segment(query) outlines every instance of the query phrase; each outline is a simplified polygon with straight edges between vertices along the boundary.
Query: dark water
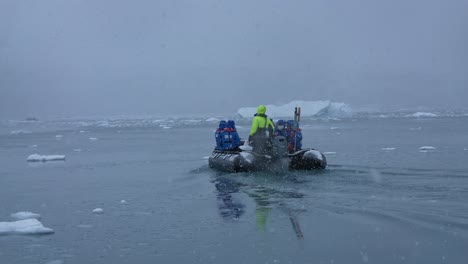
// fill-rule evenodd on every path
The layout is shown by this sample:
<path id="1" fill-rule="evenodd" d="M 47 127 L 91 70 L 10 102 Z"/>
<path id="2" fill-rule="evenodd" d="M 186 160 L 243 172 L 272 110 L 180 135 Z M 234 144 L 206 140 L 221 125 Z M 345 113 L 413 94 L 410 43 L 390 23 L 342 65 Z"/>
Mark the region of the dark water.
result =
<path id="1" fill-rule="evenodd" d="M 11 221 L 9 214 L 21 211 L 31 211 L 42 215 L 41 223 L 55 230 L 53 235 L 34 236 L 0 235 L 0 263 L 164 263 L 468 263 L 468 150 L 468 118 L 438 118 L 434 119 L 406 119 L 319 121 L 303 123 L 304 145 L 335 154 L 326 154 L 330 165 L 326 171 L 225 174 L 208 169 L 206 157 L 212 152 L 214 127 L 198 126 L 182 126 L 169 129 L 136 127 L 116 128 L 93 126 L 82 128 L 36 124 L 2 125 L 0 136 L 0 221 Z M 27 163 L 25 158 L 32 153 L 68 155 L 66 162 Z M 10 130 L 32 130 L 31 134 L 10 135 Z M 434 146 L 437 150 L 424 153 L 418 149 L 422 146 Z M 98 207 L 104 208 L 104 213 L 98 216 L 90 211 Z M 239 129 L 243 137 L 247 134 L 247 127 Z M 396 148 L 383 152 L 382 148 Z"/>

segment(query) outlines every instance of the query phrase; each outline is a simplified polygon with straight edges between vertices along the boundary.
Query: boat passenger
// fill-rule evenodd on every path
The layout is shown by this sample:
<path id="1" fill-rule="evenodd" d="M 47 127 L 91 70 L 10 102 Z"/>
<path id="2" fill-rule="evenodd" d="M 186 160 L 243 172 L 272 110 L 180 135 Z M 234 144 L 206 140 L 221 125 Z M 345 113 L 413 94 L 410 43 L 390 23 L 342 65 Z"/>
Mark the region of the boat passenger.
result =
<path id="1" fill-rule="evenodd" d="M 278 120 L 276 124 L 275 131 L 274 133 L 275 137 L 282 136 L 286 138 L 287 136 L 286 130 L 285 127 L 285 121 L 283 120 Z"/>
<path id="2" fill-rule="evenodd" d="M 222 120 L 223 121 L 220 121 L 218 129 L 215 131 L 216 147 L 217 150 L 222 150 L 222 143 L 223 135 L 222 135 L 227 125 L 226 121 Z"/>
<path id="3" fill-rule="evenodd" d="M 289 153 L 293 153 L 301 149 L 302 149 L 302 140 L 303 138 L 301 130 L 299 127 L 299 123 L 296 121 L 292 120 L 288 120 L 287 122 L 287 126 L 286 131 L 288 143 L 288 151 Z"/>
<path id="4" fill-rule="evenodd" d="M 228 133 L 229 138 L 228 139 L 229 144 L 228 149 L 234 150 L 238 148 L 241 145 L 240 138 L 237 131 L 235 126 L 235 122 L 232 120 L 228 120 L 226 129 Z"/>
<path id="5" fill-rule="evenodd" d="M 253 146 L 253 152 L 260 154 L 266 154 L 270 152 L 271 146 L 271 137 L 273 137 L 274 124 L 268 117 L 266 114 L 266 108 L 264 105 L 260 105 L 257 110 L 257 112 L 254 116 L 251 129 L 249 134 L 249 138 L 248 142 Z"/>

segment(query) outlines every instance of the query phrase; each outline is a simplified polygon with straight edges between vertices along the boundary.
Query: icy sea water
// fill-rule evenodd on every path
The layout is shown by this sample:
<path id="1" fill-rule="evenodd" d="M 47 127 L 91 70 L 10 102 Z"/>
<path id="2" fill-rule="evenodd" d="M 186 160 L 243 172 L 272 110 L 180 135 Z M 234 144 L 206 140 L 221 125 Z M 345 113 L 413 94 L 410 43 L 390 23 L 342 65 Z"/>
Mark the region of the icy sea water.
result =
<path id="1" fill-rule="evenodd" d="M 82 127 L 42 123 L 4 123 L 0 128 L 0 221 L 12 221 L 10 214 L 25 210 L 40 214 L 44 226 L 54 229 L 55 234 L 30 236 L 0 235 L 0 263 L 285 263 L 468 263 L 468 118 L 434 118 L 430 119 L 368 119 L 303 122 L 304 146 L 312 146 L 328 154 L 329 168 L 321 172 L 280 172 L 232 174 L 216 172 L 208 168 L 206 158 L 212 151 L 214 125 L 186 126 L 164 129 L 158 126 L 113 128 L 94 125 Z M 42 155 L 57 154 L 66 155 L 65 162 L 27 163 L 27 157 L 35 152 Z M 242 137 L 247 135 L 247 125 L 239 129 Z M 431 146 L 437 149 L 420 152 L 422 146 Z M 13 130 L 25 130 L 33 133 L 9 133 Z M 91 211 L 101 207 L 104 213 L 96 214 Z"/>

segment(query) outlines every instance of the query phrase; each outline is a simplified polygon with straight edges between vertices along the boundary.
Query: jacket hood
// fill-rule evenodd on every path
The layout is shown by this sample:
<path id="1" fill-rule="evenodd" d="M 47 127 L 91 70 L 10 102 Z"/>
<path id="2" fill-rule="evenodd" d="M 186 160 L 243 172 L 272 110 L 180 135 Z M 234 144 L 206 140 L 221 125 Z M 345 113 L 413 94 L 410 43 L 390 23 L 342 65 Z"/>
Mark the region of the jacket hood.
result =
<path id="1" fill-rule="evenodd" d="M 265 114 L 266 112 L 266 106 L 262 105 L 260 105 L 257 109 L 257 114 Z"/>

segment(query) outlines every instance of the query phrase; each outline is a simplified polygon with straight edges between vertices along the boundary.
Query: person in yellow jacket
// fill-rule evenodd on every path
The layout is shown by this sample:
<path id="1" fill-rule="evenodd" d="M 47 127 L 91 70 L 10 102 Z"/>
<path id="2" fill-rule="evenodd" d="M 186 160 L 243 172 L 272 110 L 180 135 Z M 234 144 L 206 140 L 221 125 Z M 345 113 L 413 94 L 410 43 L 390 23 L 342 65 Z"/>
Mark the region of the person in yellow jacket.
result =
<path id="1" fill-rule="evenodd" d="M 260 105 L 257 109 L 257 114 L 255 114 L 252 122 L 252 126 L 249 135 L 249 141 L 253 148 L 253 152 L 260 154 L 266 154 L 269 152 L 268 145 L 272 136 L 273 136 L 274 125 L 272 121 L 266 114 L 266 106 Z"/>

